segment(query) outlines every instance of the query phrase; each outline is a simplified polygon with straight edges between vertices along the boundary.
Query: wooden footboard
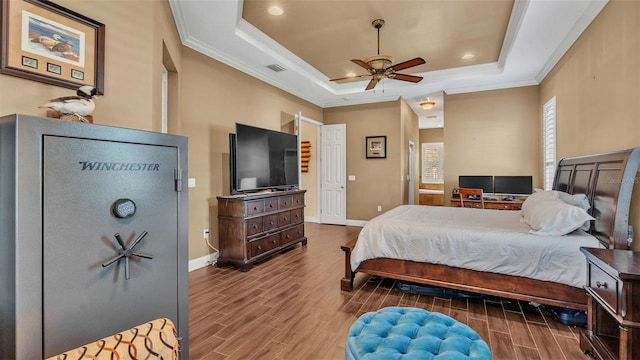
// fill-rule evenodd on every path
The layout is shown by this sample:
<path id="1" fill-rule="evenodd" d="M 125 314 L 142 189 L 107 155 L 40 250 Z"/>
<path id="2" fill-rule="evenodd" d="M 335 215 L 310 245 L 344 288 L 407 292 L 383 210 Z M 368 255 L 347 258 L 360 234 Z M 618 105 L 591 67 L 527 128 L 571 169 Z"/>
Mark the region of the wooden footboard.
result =
<path id="1" fill-rule="evenodd" d="M 352 272 L 350 262 L 351 252 L 355 245 L 358 237 L 357 235 L 348 242 L 344 244 L 341 248 L 345 253 L 345 276 L 341 280 L 341 290 L 346 291 L 353 291 L 353 284 L 355 276 L 355 272 Z"/>
<path id="2" fill-rule="evenodd" d="M 581 310 L 586 310 L 587 297 L 586 292 L 582 289 L 562 284 L 516 276 L 470 270 L 443 265 L 386 258 L 378 258 L 363 261 L 358 268 L 357 272 L 399 280 L 473 292 L 483 294 Z M 341 248 L 345 253 L 345 275 L 341 280 L 341 291 L 352 291 L 356 272 L 351 271 L 350 260 L 351 252 L 357 242 L 357 237 L 344 244 Z"/>

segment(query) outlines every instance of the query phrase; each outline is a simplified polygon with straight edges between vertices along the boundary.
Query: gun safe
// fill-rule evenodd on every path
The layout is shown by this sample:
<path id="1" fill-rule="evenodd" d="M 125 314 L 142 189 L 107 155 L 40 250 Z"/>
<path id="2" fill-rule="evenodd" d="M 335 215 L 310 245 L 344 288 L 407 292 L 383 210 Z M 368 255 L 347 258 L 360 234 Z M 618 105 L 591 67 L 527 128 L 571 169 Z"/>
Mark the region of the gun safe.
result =
<path id="1" fill-rule="evenodd" d="M 181 340 L 181 357 L 188 358 L 188 311 L 187 196 L 183 180 L 187 175 L 187 138 L 180 136 L 18 115 L 0 117 L 0 359 L 40 359 L 49 357 L 158 318 L 165 317 L 173 320 Z"/>

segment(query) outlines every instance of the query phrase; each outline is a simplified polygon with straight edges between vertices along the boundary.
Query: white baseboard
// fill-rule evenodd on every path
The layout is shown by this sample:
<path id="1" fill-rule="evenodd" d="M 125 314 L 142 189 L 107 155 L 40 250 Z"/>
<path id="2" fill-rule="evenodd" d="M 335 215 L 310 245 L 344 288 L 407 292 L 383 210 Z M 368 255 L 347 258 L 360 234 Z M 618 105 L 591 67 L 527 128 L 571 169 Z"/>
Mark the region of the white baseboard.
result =
<path id="1" fill-rule="evenodd" d="M 345 225 L 350 226 L 358 226 L 362 227 L 369 221 L 361 220 L 351 220 L 347 219 Z M 320 223 L 320 221 L 318 217 L 305 217 L 305 222 Z"/>
<path id="2" fill-rule="evenodd" d="M 217 259 L 219 254 L 218 252 L 215 252 L 195 259 L 189 260 L 189 272 L 208 266 L 209 266 L 215 263 Z"/>
<path id="3" fill-rule="evenodd" d="M 357 226 L 364 227 L 367 223 L 369 221 L 361 220 L 347 220 L 346 225 L 351 226 Z"/>

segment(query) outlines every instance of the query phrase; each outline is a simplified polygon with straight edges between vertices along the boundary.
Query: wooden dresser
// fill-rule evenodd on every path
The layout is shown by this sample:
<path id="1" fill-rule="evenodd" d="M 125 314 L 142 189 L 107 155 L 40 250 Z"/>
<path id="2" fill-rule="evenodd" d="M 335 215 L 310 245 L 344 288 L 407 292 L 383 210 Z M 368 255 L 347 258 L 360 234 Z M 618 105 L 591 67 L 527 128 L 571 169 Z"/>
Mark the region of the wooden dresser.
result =
<path id="1" fill-rule="evenodd" d="M 225 196 L 218 196 L 219 257 L 216 266 L 235 265 L 243 271 L 247 271 L 256 263 L 300 243 L 305 246 L 308 240 L 304 235 L 304 195 L 307 190 L 268 192 L 247 195 Z"/>
<path id="2" fill-rule="evenodd" d="M 587 303 L 588 319 L 587 329 L 580 340 L 581 350 L 590 352 L 596 359 L 621 359 L 625 360 L 640 359 L 640 292 L 640 252 L 624 250 L 581 248 L 587 259 L 587 280 L 586 289 L 588 297 Z"/>

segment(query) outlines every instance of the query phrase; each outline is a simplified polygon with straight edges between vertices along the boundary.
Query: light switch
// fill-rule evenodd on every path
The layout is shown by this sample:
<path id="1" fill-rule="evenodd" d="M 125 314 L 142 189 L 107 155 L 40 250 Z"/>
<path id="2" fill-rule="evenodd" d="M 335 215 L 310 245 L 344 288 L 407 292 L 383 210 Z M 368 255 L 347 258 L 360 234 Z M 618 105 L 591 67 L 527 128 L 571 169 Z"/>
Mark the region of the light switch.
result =
<path id="1" fill-rule="evenodd" d="M 348 178 L 349 181 L 356 181 L 356 176 L 354 175 L 349 175 Z"/>
<path id="2" fill-rule="evenodd" d="M 193 188 L 196 187 L 196 179 L 194 178 L 188 178 L 188 186 L 189 188 Z"/>

